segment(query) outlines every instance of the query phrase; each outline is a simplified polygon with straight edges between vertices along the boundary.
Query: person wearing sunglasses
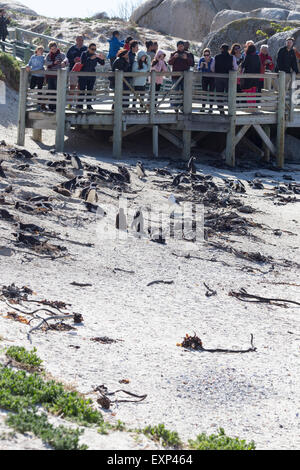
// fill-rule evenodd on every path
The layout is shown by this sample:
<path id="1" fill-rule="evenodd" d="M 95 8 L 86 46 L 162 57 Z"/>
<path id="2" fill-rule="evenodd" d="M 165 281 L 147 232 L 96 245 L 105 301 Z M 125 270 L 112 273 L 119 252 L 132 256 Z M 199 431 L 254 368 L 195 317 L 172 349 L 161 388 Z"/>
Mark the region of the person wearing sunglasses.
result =
<path id="1" fill-rule="evenodd" d="M 203 57 L 201 57 L 198 66 L 198 71 L 206 74 L 213 73 L 214 73 L 215 69 L 215 61 L 213 57 L 211 56 L 211 52 L 209 48 L 205 49 L 203 53 Z M 202 90 L 204 91 L 213 92 L 215 89 L 215 81 L 214 77 L 203 76 L 202 79 Z M 212 112 L 213 105 L 209 105 L 210 112 Z M 205 104 L 203 103 L 201 108 L 205 109 Z"/>
<path id="2" fill-rule="evenodd" d="M 236 62 L 237 68 L 238 66 L 238 71 L 241 72 L 241 65 L 245 57 L 241 45 L 237 43 L 234 43 L 231 48 L 230 55 L 233 56 Z M 241 80 L 242 79 L 238 78 L 237 83 L 237 92 L 240 93 L 242 92 L 241 84 Z"/>
<path id="3" fill-rule="evenodd" d="M 103 53 L 97 54 L 96 51 L 96 43 L 92 43 L 88 46 L 88 50 L 82 53 L 81 58 L 82 69 L 80 70 L 83 72 L 95 72 L 97 64 L 105 65 L 105 57 Z M 80 91 L 93 91 L 96 79 L 96 76 L 79 76 L 79 87 Z M 89 103 L 86 109 L 93 109 Z M 82 108 L 82 104 L 77 107 Z"/>

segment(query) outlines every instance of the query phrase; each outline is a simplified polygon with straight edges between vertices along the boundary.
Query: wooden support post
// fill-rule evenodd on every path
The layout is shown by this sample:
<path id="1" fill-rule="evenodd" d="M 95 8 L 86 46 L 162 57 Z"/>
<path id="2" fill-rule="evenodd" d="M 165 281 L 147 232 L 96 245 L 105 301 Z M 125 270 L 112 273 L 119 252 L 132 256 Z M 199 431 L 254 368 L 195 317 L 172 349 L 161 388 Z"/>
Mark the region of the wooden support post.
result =
<path id="1" fill-rule="evenodd" d="M 235 136 L 236 128 L 236 106 L 237 84 L 237 72 L 233 71 L 229 73 L 229 80 L 228 103 L 228 112 L 230 124 L 229 130 L 227 134 L 226 145 L 226 163 L 230 166 L 235 167 L 235 148 L 236 134 Z"/>
<path id="2" fill-rule="evenodd" d="M 65 123 L 66 94 L 67 94 L 67 69 L 59 69 L 57 72 L 57 84 L 56 107 L 56 132 L 55 147 L 57 152 L 62 152 L 64 148 Z"/>
<path id="3" fill-rule="evenodd" d="M 150 119 L 150 123 L 153 123 L 154 121 L 155 112 L 156 102 L 156 72 L 151 70 L 150 94 L 150 111 L 149 115 Z"/>
<path id="4" fill-rule="evenodd" d="M 123 71 L 116 70 L 115 75 L 114 108 L 114 116 L 113 139 L 113 156 L 116 158 L 121 158 L 122 148 L 122 118 L 123 96 Z"/>
<path id="5" fill-rule="evenodd" d="M 286 76 L 285 72 L 279 72 L 278 98 L 277 123 L 277 165 L 279 168 L 283 168 L 284 164 L 285 138 L 285 107 L 286 85 Z"/>
<path id="6" fill-rule="evenodd" d="M 184 74 L 184 97 L 183 110 L 186 121 L 192 113 L 193 95 L 193 80 L 194 76 L 193 72 L 187 71 Z M 191 130 L 183 130 L 182 135 L 183 144 L 182 157 L 185 160 L 189 160 L 190 156 L 191 148 Z"/>
<path id="7" fill-rule="evenodd" d="M 268 146 L 264 143 L 263 145 L 264 151 L 264 161 L 269 162 L 270 160 L 270 150 Z M 263 128 L 265 133 L 268 138 L 269 140 L 271 135 L 271 130 L 270 125 L 265 125 Z"/>
<path id="8" fill-rule="evenodd" d="M 25 67 L 22 67 L 20 73 L 19 97 L 18 118 L 18 126 L 17 141 L 17 145 L 23 146 L 25 141 L 25 136 L 26 114 L 27 97 L 28 81 L 28 73 Z"/>
<path id="9" fill-rule="evenodd" d="M 297 88 L 296 82 L 297 78 L 296 74 L 297 73 L 293 72 L 291 78 L 290 100 L 289 107 L 290 105 L 289 112 L 289 120 L 291 124 L 294 120 L 294 112 L 295 108 L 294 97 L 293 95 Z"/>
<path id="10" fill-rule="evenodd" d="M 36 142 L 42 142 L 42 129 L 35 129 L 35 127 L 32 131 L 32 140 L 34 140 Z"/>
<path id="11" fill-rule="evenodd" d="M 261 138 L 263 142 L 263 144 L 267 146 L 270 151 L 276 156 L 276 148 L 271 141 L 268 135 L 267 136 L 260 124 L 254 124 L 253 126 L 256 131 Z M 266 153 L 263 153 L 263 157 L 264 155 Z"/>
<path id="12" fill-rule="evenodd" d="M 158 126 L 156 125 L 155 124 L 152 128 L 152 133 L 153 149 L 153 153 L 154 157 L 158 157 Z"/>

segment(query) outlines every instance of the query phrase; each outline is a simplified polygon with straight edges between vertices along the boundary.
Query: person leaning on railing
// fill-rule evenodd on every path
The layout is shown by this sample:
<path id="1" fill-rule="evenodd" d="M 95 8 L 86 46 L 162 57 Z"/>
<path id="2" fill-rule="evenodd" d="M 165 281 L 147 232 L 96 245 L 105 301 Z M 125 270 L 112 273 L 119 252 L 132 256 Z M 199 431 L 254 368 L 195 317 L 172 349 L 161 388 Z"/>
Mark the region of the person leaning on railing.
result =
<path id="1" fill-rule="evenodd" d="M 184 41 L 178 41 L 177 46 L 177 51 L 173 52 L 170 57 L 168 64 L 172 66 L 172 72 L 182 72 L 190 70 L 190 67 L 192 67 L 193 63 L 191 56 L 185 51 L 185 45 Z M 183 91 L 184 87 L 184 78 L 183 77 L 173 90 L 177 91 Z M 175 107 L 182 106 L 182 103 L 171 103 L 171 106 Z M 174 76 L 172 79 L 173 85 L 177 82 L 179 78 Z"/>
<path id="2" fill-rule="evenodd" d="M 81 72 L 95 72 L 97 64 L 105 65 L 105 57 L 103 53 L 96 54 L 96 43 L 91 43 L 88 48 L 88 50 L 82 53 L 81 57 L 81 61 L 82 67 Z M 80 91 L 93 91 L 96 79 L 96 76 L 79 76 L 79 87 Z M 87 104 L 87 109 L 93 109 L 91 104 Z M 77 106 L 82 110 L 82 104 Z M 82 99 L 79 101 L 83 101 Z"/>
<path id="3" fill-rule="evenodd" d="M 145 93 L 148 76 L 144 74 L 149 73 L 151 66 L 151 58 L 146 51 L 139 51 L 137 56 L 137 60 L 133 63 L 132 72 L 138 73 L 142 73 L 141 76 L 137 76 L 133 77 L 133 86 L 136 91 L 140 92 Z M 145 108 L 145 98 L 143 95 L 140 102 L 140 108 Z M 134 95 L 132 107 L 135 108 L 137 103 L 136 97 Z"/>
<path id="4" fill-rule="evenodd" d="M 294 47 L 295 38 L 288 38 L 286 41 L 286 45 L 284 46 L 278 51 L 275 71 L 278 72 L 282 71 L 286 73 L 286 90 L 290 89 L 291 85 L 292 76 L 291 75 L 292 72 L 299 73 L 296 54 Z"/>
<path id="5" fill-rule="evenodd" d="M 8 31 L 7 27 L 10 23 L 10 17 L 6 17 L 5 15 L 5 11 L 4 9 L 0 9 L 0 41 L 1 41 L 5 42 L 8 35 Z M 2 44 L 2 49 L 4 53 L 5 51 L 5 46 L 6 45 Z"/>
<path id="6" fill-rule="evenodd" d="M 220 49 L 221 53 L 215 56 L 215 73 L 220 74 L 229 74 L 230 71 L 238 71 L 238 67 L 237 62 L 235 56 L 229 55 L 229 47 L 227 44 L 223 44 Z M 229 82 L 228 78 L 219 77 L 215 79 L 216 87 L 216 93 L 228 93 Z M 220 114 L 224 114 L 224 106 L 219 103 L 218 107 L 220 111 Z"/>
<path id="7" fill-rule="evenodd" d="M 234 44 L 233 44 L 230 51 L 230 55 L 234 56 L 238 67 L 238 71 L 241 71 L 241 65 L 245 57 L 244 53 L 243 55 L 242 47 L 240 44 L 236 43 Z M 237 92 L 240 93 L 242 92 L 241 85 L 241 80 L 239 77 L 237 80 Z"/>
<path id="8" fill-rule="evenodd" d="M 273 72 L 275 67 L 272 58 L 269 54 L 269 50 L 268 45 L 262 45 L 260 49 L 259 58 L 260 58 L 261 68 L 260 73 L 262 74 L 266 74 L 266 72 Z M 264 80 L 262 77 L 259 81 L 259 84 L 258 91 L 261 92 L 265 84 L 264 85 Z M 267 83 L 267 78 L 266 81 Z"/>
<path id="9" fill-rule="evenodd" d="M 216 72 L 215 71 L 215 61 L 214 57 L 211 56 L 211 52 L 209 48 L 205 48 L 203 52 L 203 57 L 201 57 L 198 66 L 198 71 L 207 74 Z M 203 76 L 202 79 L 202 90 L 208 92 L 212 93 L 215 89 L 215 81 L 214 77 Z M 213 106 L 214 105 L 210 104 L 209 107 L 210 112 L 212 112 Z M 201 108 L 205 109 L 206 105 L 203 103 Z"/>
<path id="10" fill-rule="evenodd" d="M 35 55 L 32 55 L 26 67 L 27 72 L 33 71 L 44 71 L 45 60 L 44 53 L 44 46 L 38 46 L 35 51 Z M 32 73 L 30 81 L 30 89 L 34 89 L 37 86 L 38 89 L 42 89 L 44 82 L 44 75 L 40 75 Z M 37 104 L 37 110 L 45 109 L 45 105 Z"/>
<path id="11" fill-rule="evenodd" d="M 48 46 L 49 48 L 49 52 L 46 57 L 45 61 L 45 65 L 47 68 L 47 70 L 53 72 L 65 67 L 66 67 L 68 61 L 64 53 L 59 50 L 55 41 L 51 41 Z M 48 90 L 57 90 L 57 75 L 46 75 L 48 86 Z M 49 111 L 56 111 L 56 105 L 54 104 L 49 104 Z M 48 99 L 51 101 L 56 101 L 54 100 Z"/>
<path id="12" fill-rule="evenodd" d="M 84 39 L 82 35 L 80 35 L 76 37 L 76 44 L 70 47 L 68 51 L 67 52 L 67 57 L 69 64 L 69 71 L 73 71 L 72 70 L 75 64 L 77 58 L 81 59 L 80 58 L 83 52 L 87 51 L 87 46 L 84 45 Z"/>
<path id="13" fill-rule="evenodd" d="M 159 50 L 155 56 L 154 60 L 152 61 L 151 70 L 152 72 L 152 70 L 159 73 L 162 72 L 166 72 L 168 71 L 168 67 L 166 62 L 165 61 L 166 55 L 163 51 Z M 156 92 L 159 92 L 163 83 L 165 77 L 161 76 L 156 76 Z"/>

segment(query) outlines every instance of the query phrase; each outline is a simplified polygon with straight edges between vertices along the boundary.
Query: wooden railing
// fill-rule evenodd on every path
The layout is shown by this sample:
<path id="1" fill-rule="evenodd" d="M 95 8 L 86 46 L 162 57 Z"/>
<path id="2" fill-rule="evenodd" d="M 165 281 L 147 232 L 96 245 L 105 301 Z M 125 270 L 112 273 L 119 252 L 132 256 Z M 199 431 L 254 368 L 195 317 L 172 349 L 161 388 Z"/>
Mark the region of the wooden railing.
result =
<path id="1" fill-rule="evenodd" d="M 45 87 L 41 90 L 29 90 L 28 86 L 30 74 L 23 68 L 21 72 L 19 117 L 19 134 L 18 143 L 22 142 L 25 130 L 25 111 L 35 110 L 38 105 L 52 105 L 52 109 L 56 108 L 56 145 L 59 150 L 63 147 L 66 112 L 81 111 L 82 106 L 92 105 L 95 113 L 103 113 L 113 115 L 114 137 L 114 154 L 119 155 L 121 151 L 122 125 L 123 114 L 133 113 L 146 115 L 148 124 L 156 125 L 160 122 L 166 122 L 168 115 L 170 123 L 186 119 L 192 116 L 212 114 L 208 120 L 221 124 L 219 110 L 229 128 L 226 151 L 226 155 L 232 155 L 235 147 L 247 130 L 246 125 L 236 136 L 237 119 L 244 116 L 249 129 L 252 124 L 263 139 L 263 133 L 257 118 L 257 114 L 264 117 L 272 116 L 272 122 L 277 124 L 277 154 L 279 160 L 283 158 L 284 150 L 284 136 L 286 121 L 291 120 L 297 108 L 292 101 L 292 91 L 286 91 L 286 73 L 258 75 L 232 72 L 228 75 L 214 74 L 204 74 L 197 72 L 177 72 L 149 73 L 139 72 L 135 73 L 111 72 L 89 72 L 70 73 L 63 69 L 56 72 L 40 71 L 40 75 L 57 76 L 57 90 L 49 90 Z M 201 83 L 204 75 L 216 79 L 228 79 L 228 92 L 207 92 L 202 90 Z M 263 79 L 267 86 L 259 93 L 238 93 L 237 88 L 238 81 L 245 79 Z M 96 83 L 93 91 L 69 90 L 69 79 L 71 75 L 78 78 L 85 77 L 95 77 Z M 134 77 L 147 77 L 147 86 L 145 91 L 136 91 L 133 86 Z M 162 76 L 168 81 L 172 80 L 172 86 L 157 92 L 155 85 L 157 76 Z M 190 132 L 183 130 L 183 146 L 190 146 Z M 270 139 L 266 136 L 265 143 L 274 154 L 275 148 Z M 69 111 L 70 105 L 75 105 L 74 109 Z M 293 84 L 298 77 L 293 75 Z M 113 79 L 114 87 L 110 88 Z"/>

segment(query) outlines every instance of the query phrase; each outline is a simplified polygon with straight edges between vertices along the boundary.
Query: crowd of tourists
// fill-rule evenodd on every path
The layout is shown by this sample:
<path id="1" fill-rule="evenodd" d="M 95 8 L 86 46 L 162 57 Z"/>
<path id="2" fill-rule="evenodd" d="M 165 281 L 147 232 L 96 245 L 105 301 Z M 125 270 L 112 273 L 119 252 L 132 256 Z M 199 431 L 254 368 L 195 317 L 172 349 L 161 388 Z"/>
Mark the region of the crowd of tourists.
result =
<path id="1" fill-rule="evenodd" d="M 148 74 L 142 73 L 139 77 L 138 72 L 149 72 L 153 70 L 160 73 L 156 78 L 155 88 L 158 93 L 164 81 L 163 73 L 168 71 L 181 72 L 192 70 L 197 71 L 202 74 L 202 87 L 203 91 L 221 93 L 228 92 L 229 81 L 224 75 L 232 71 L 248 74 L 262 74 L 283 71 L 287 74 L 286 87 L 290 87 L 292 72 L 298 73 L 298 60 L 300 55 L 295 46 L 295 40 L 291 37 L 286 40 L 286 44 L 278 52 L 275 58 L 270 57 L 268 45 L 262 45 L 258 51 L 254 43 L 251 39 L 244 45 L 236 43 L 230 47 L 227 43 L 222 45 L 218 54 L 214 57 L 208 47 L 205 51 L 197 64 L 188 41 L 178 41 L 176 50 L 167 58 L 165 53 L 160 49 L 157 41 L 147 40 L 144 45 L 130 36 L 121 41 L 119 31 L 114 31 L 108 40 L 109 46 L 108 56 L 98 51 L 95 42 L 85 46 L 83 36 L 77 36 L 75 44 L 69 49 L 65 56 L 54 41 L 49 43 L 49 53 L 44 56 L 44 50 L 42 46 L 37 47 L 27 66 L 27 70 L 31 72 L 30 88 L 43 88 L 44 78 L 36 72 L 45 69 L 50 72 L 56 71 L 61 68 L 67 68 L 69 72 L 69 83 L 70 95 L 76 94 L 75 90 L 91 92 L 95 87 L 96 76 L 78 76 L 72 72 L 95 72 L 98 64 L 104 65 L 109 61 L 111 71 L 136 72 L 134 77 L 126 79 L 123 84 L 123 89 L 128 91 L 133 90 L 139 93 L 145 91 L 150 79 Z M 260 93 L 264 87 L 264 78 L 239 78 L 237 82 L 237 92 L 242 93 Z M 57 75 L 46 75 L 46 79 L 49 90 L 55 90 L 57 86 Z M 178 80 L 178 76 L 172 77 L 174 91 L 183 90 L 184 84 L 184 79 Z M 82 110 L 83 104 L 83 98 L 77 98 L 76 107 Z M 110 77 L 110 88 L 115 89 L 115 77 Z M 134 93 L 131 107 L 136 109 L 136 101 Z M 55 111 L 55 105 L 50 104 L 49 109 Z M 223 106 L 219 105 L 219 111 L 224 114 Z M 92 109 L 91 103 L 86 108 Z"/>

